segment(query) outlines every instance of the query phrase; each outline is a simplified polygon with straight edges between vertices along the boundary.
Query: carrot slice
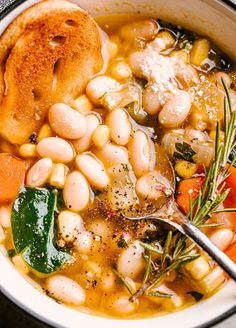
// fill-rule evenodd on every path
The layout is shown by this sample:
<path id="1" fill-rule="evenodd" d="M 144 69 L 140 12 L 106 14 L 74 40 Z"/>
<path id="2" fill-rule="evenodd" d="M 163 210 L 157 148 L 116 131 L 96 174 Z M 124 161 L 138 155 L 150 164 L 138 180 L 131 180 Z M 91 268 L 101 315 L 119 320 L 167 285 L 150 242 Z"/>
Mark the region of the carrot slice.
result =
<path id="1" fill-rule="evenodd" d="M 225 253 L 236 263 L 236 242 L 235 242 L 231 244 L 227 249 Z"/>
<path id="2" fill-rule="evenodd" d="M 26 168 L 26 164 L 24 161 L 17 158 L 10 154 L 6 153 L 1 153 L 0 156 L 0 203 L 5 203 L 10 202 L 16 198 L 19 192 L 20 188 L 24 181 L 24 179 Z"/>
<path id="3" fill-rule="evenodd" d="M 183 180 L 179 183 L 177 196 L 176 201 L 180 208 L 185 214 L 188 213 L 190 205 L 190 197 L 191 197 L 193 202 L 195 200 L 201 188 L 202 184 L 204 180 L 204 177 L 198 177 L 194 178 L 191 178 Z"/>

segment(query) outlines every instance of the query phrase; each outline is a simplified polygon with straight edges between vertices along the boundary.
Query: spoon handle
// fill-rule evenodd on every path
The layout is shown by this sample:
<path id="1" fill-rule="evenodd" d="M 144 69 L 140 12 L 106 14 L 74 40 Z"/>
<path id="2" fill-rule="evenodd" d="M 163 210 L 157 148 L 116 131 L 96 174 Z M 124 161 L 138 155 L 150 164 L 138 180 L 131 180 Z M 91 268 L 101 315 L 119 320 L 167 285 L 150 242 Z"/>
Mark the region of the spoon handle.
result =
<path id="1" fill-rule="evenodd" d="M 184 220 L 184 221 L 181 225 L 181 227 L 186 235 L 199 246 L 207 253 L 211 256 L 214 261 L 235 281 L 236 281 L 236 266 L 234 262 L 223 252 L 217 248 L 203 232 L 202 232 L 189 221 L 188 220 Z"/>

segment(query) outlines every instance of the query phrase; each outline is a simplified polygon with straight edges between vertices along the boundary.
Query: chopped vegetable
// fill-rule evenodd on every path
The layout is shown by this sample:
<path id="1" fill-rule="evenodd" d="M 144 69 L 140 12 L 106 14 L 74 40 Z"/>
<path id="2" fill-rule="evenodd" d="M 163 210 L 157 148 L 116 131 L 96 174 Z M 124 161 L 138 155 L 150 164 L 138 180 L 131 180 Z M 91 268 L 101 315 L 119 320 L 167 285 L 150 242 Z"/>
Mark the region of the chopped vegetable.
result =
<path id="1" fill-rule="evenodd" d="M 202 177 L 196 177 L 198 178 L 194 178 L 186 179 L 181 181 L 178 187 L 178 191 L 176 200 L 178 205 L 184 213 L 188 213 L 190 206 L 190 196 L 193 202 L 196 198 L 201 188 L 204 178 Z"/>
<path id="2" fill-rule="evenodd" d="M 226 251 L 226 253 L 236 264 L 236 241 L 230 245 Z"/>
<path id="3" fill-rule="evenodd" d="M 23 183 L 26 169 L 26 164 L 24 161 L 17 158 L 10 154 L 6 153 L 2 153 L 1 155 L 0 153 L 0 203 L 5 203 L 10 202 L 16 198 Z"/>
<path id="4" fill-rule="evenodd" d="M 55 190 L 50 191 L 44 188 L 23 188 L 13 205 L 12 216 L 12 229 L 14 244 L 17 252 L 21 254 L 25 262 L 34 270 L 43 274 L 50 274 L 54 272 L 64 265 L 70 258 L 69 254 L 55 245 L 55 214 L 57 202 L 57 191 Z"/>
<path id="5" fill-rule="evenodd" d="M 183 141 L 182 143 L 178 143 L 178 141 L 175 145 L 176 151 L 174 152 L 173 157 L 175 160 L 178 159 L 189 161 L 193 161 L 192 157 L 197 153 L 190 147 L 192 146 Z"/>

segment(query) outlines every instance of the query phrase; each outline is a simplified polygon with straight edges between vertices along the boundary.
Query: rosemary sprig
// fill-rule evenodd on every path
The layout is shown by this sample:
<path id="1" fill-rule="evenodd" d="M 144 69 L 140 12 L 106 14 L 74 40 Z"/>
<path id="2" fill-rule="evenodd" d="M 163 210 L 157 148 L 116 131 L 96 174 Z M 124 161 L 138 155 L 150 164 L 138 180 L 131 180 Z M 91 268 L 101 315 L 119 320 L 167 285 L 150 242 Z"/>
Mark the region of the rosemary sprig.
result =
<path id="1" fill-rule="evenodd" d="M 228 208 L 222 210 L 220 207 L 230 192 L 230 189 L 225 189 L 225 180 L 230 174 L 230 167 L 236 163 L 236 155 L 231 164 L 227 164 L 229 156 L 232 150 L 236 145 L 235 139 L 236 133 L 236 111 L 233 111 L 229 90 L 227 88 L 223 79 L 222 80 L 225 92 L 224 105 L 224 144 L 220 140 L 220 122 L 216 123 L 215 155 L 207 172 L 204 168 L 205 174 L 205 178 L 200 191 L 197 197 L 193 202 L 190 198 L 190 209 L 186 217 L 193 222 L 198 228 L 218 226 L 220 224 L 210 224 L 204 223 L 214 214 L 224 212 L 232 212 L 236 210 Z M 178 269 L 187 263 L 199 257 L 195 249 L 195 244 L 190 241 L 187 237 L 178 232 L 168 232 L 166 238 L 162 252 L 149 244 L 141 243 L 141 244 L 149 254 L 148 261 L 149 268 L 151 263 L 150 254 L 153 252 L 161 255 L 161 259 L 156 259 L 155 264 L 158 269 L 154 270 L 147 269 L 144 276 L 143 284 L 137 292 L 131 296 L 130 300 L 133 301 L 138 297 L 144 294 L 149 295 L 155 295 L 161 297 L 159 292 L 155 289 L 163 279 L 167 273 Z"/>

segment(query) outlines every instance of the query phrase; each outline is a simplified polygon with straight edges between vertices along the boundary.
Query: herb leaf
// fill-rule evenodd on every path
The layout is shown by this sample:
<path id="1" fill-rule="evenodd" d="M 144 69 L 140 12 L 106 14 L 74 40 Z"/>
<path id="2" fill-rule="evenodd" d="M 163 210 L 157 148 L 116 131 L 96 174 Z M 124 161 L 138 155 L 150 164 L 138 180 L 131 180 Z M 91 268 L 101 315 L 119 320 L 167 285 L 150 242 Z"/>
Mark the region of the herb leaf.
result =
<path id="1" fill-rule="evenodd" d="M 173 155 L 173 158 L 176 160 L 180 159 L 193 162 L 192 161 L 194 160 L 192 158 L 196 153 L 191 147 L 189 144 L 183 141 L 182 143 L 176 143 L 175 146 L 176 150 Z"/>
<path id="2" fill-rule="evenodd" d="M 21 254 L 26 263 L 35 270 L 43 274 L 49 274 L 62 267 L 64 263 L 70 259 L 70 255 L 64 250 L 58 247 L 55 243 L 55 213 L 57 209 L 57 191 L 44 188 L 23 188 L 13 205 L 12 216 L 12 229 L 14 244 L 17 252 Z"/>
<path id="3" fill-rule="evenodd" d="M 205 296 L 203 294 L 196 291 L 191 291 L 189 292 L 186 293 L 190 295 L 196 300 L 194 301 L 198 302 Z"/>

